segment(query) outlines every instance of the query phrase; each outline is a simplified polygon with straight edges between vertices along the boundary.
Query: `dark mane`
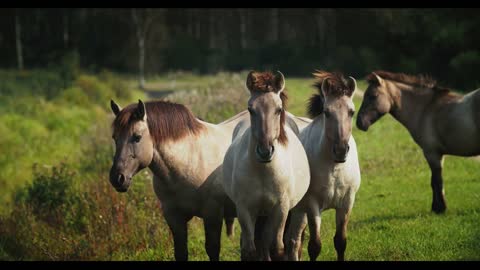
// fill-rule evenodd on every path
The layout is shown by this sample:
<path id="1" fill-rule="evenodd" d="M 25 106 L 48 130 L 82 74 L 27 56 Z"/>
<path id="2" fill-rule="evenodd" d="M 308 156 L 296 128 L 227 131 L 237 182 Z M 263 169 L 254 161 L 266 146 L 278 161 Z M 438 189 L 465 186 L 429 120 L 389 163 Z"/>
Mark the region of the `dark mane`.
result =
<path id="1" fill-rule="evenodd" d="M 204 127 L 197 119 L 190 110 L 183 105 L 164 101 L 153 101 L 145 103 L 148 127 L 153 140 L 156 145 L 165 140 L 178 140 L 189 134 L 197 135 L 202 131 Z M 133 123 L 136 121 L 135 114 L 137 104 L 131 104 L 124 108 L 113 121 L 112 126 L 115 135 L 120 132 L 131 128 Z"/>
<path id="2" fill-rule="evenodd" d="M 449 93 L 452 90 L 442 87 L 438 86 L 436 81 L 431 77 L 427 75 L 422 75 L 422 74 L 415 76 L 402 73 L 395 73 L 382 70 L 379 70 L 367 75 L 366 79 L 369 84 L 376 82 L 376 79 L 374 73 L 386 80 L 390 80 L 396 82 L 407 84 L 418 87 L 426 88 L 431 89 L 440 93 L 445 94 Z"/>
<path id="3" fill-rule="evenodd" d="M 266 72 L 256 72 L 253 74 L 254 80 L 250 89 L 255 92 L 274 92 L 279 90 L 275 84 L 275 76 L 272 72 L 268 71 Z M 280 134 L 278 139 L 281 144 L 286 145 L 288 141 L 284 127 L 285 125 L 286 116 L 285 112 L 287 111 L 288 96 L 285 89 L 280 93 L 280 97 L 282 102 L 282 106 L 283 110 L 280 116 L 281 125 Z"/>
<path id="4" fill-rule="evenodd" d="M 338 96 L 348 95 L 347 91 L 349 90 L 347 81 L 343 74 L 339 72 L 329 72 L 321 70 L 317 70 L 317 71 L 311 74 L 316 78 L 316 82 L 312 85 L 317 89 L 318 93 L 311 96 L 308 103 L 307 112 L 310 118 L 313 118 L 323 113 L 323 109 L 324 97 L 322 93 L 321 88 L 322 84 L 325 79 L 328 79 L 329 87 L 329 95 Z"/>

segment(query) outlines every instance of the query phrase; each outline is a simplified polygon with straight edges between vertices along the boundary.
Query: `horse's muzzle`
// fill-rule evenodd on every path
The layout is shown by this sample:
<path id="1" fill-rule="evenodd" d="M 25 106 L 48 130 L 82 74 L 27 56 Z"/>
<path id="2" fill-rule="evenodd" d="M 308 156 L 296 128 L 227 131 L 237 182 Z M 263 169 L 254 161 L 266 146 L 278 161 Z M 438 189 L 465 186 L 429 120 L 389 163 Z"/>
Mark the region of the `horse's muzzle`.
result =
<path id="1" fill-rule="evenodd" d="M 369 123 L 367 124 L 364 117 L 362 117 L 364 116 L 359 114 L 357 117 L 356 124 L 357 128 L 363 131 L 367 131 L 370 125 Z"/>
<path id="2" fill-rule="evenodd" d="M 337 163 L 342 163 L 346 162 L 346 161 L 350 147 L 347 142 L 347 144 L 344 145 L 346 146 L 338 147 L 339 146 L 334 146 L 333 149 L 334 161 Z"/>
<path id="3" fill-rule="evenodd" d="M 112 167 L 112 169 L 110 171 L 110 182 L 117 192 L 126 192 L 128 189 L 130 185 L 131 181 L 131 177 L 125 176 L 124 174 L 115 172 Z"/>
<path id="4" fill-rule="evenodd" d="M 261 145 L 257 145 L 256 148 L 256 156 L 258 161 L 262 163 L 267 163 L 272 161 L 275 149 L 273 145 L 269 146 L 269 148 L 264 149 L 266 148 L 259 146 Z"/>

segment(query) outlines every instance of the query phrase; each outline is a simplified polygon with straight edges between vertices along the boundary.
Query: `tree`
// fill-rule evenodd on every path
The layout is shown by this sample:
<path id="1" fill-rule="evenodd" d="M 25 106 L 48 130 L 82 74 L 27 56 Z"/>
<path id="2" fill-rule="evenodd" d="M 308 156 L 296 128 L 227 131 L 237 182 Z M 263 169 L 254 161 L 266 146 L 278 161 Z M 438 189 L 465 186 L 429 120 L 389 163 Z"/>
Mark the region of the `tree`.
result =
<path id="1" fill-rule="evenodd" d="M 138 61 L 139 67 L 138 73 L 139 87 L 143 90 L 145 87 L 145 76 L 144 78 L 146 47 L 145 43 L 148 31 L 153 22 L 155 17 L 155 13 L 150 9 L 135 9 L 134 7 L 131 11 L 133 21 L 135 28 L 136 34 L 139 53 L 139 63 Z"/>
<path id="2" fill-rule="evenodd" d="M 24 66 L 23 65 L 23 54 L 22 49 L 21 30 L 21 25 L 19 13 L 19 9 L 16 9 L 15 12 L 15 38 L 16 44 L 17 62 L 18 68 L 19 70 L 23 70 Z"/>

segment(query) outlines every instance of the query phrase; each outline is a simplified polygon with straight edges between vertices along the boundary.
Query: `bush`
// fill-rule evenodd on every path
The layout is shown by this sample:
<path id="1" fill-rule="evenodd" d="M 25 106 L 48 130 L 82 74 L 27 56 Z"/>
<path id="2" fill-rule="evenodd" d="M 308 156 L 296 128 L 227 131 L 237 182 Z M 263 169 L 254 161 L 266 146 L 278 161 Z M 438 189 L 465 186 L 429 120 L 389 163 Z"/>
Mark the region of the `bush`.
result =
<path id="1" fill-rule="evenodd" d="M 22 189 L 17 192 L 15 198 L 15 203 L 25 204 L 25 206 L 32 210 L 34 215 L 38 218 L 55 227 L 62 226 L 66 220 L 74 205 L 81 201 L 79 196 L 73 190 L 73 184 L 75 173 L 68 168 L 66 164 L 62 163 L 58 166 L 55 166 L 50 169 L 34 164 L 33 171 L 34 178 L 32 183 L 26 189 Z M 70 223 L 78 224 L 80 220 L 70 221 Z M 82 218 L 78 214 L 77 218 Z"/>
<path id="2" fill-rule="evenodd" d="M 106 84 L 99 81 L 96 77 L 89 75 L 80 75 L 74 83 L 74 86 L 82 90 L 82 91 L 88 98 L 90 102 L 101 105 L 101 106 L 105 106 L 111 98 L 115 96 L 111 88 Z"/>
<path id="3" fill-rule="evenodd" d="M 20 72 L 14 71 L 2 71 L 0 74 L 2 78 L 0 81 L 0 92 L 5 95 L 37 95 L 45 96 L 48 100 L 59 94 L 64 88 L 65 83 L 61 75 L 57 72 L 42 70 L 32 70 L 30 71 L 24 71 Z"/>
<path id="4" fill-rule="evenodd" d="M 102 70 L 99 75 L 99 79 L 110 87 L 117 98 L 127 100 L 131 99 L 131 92 L 126 82 L 113 73 L 107 70 Z"/>

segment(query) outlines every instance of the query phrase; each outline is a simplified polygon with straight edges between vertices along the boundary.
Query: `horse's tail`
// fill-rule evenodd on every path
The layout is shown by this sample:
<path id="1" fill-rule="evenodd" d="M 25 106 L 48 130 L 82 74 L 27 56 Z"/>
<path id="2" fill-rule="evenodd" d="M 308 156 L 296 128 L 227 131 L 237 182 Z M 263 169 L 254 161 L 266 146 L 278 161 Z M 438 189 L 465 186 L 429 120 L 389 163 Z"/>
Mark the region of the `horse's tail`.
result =
<path id="1" fill-rule="evenodd" d="M 226 233 L 229 238 L 232 238 L 234 234 L 234 220 L 236 216 L 236 209 L 235 205 L 231 199 L 229 197 L 225 196 L 224 207 L 224 218 L 226 229 Z"/>
<path id="2" fill-rule="evenodd" d="M 226 228 L 226 233 L 229 238 L 232 238 L 234 234 L 234 217 L 224 217 Z"/>

